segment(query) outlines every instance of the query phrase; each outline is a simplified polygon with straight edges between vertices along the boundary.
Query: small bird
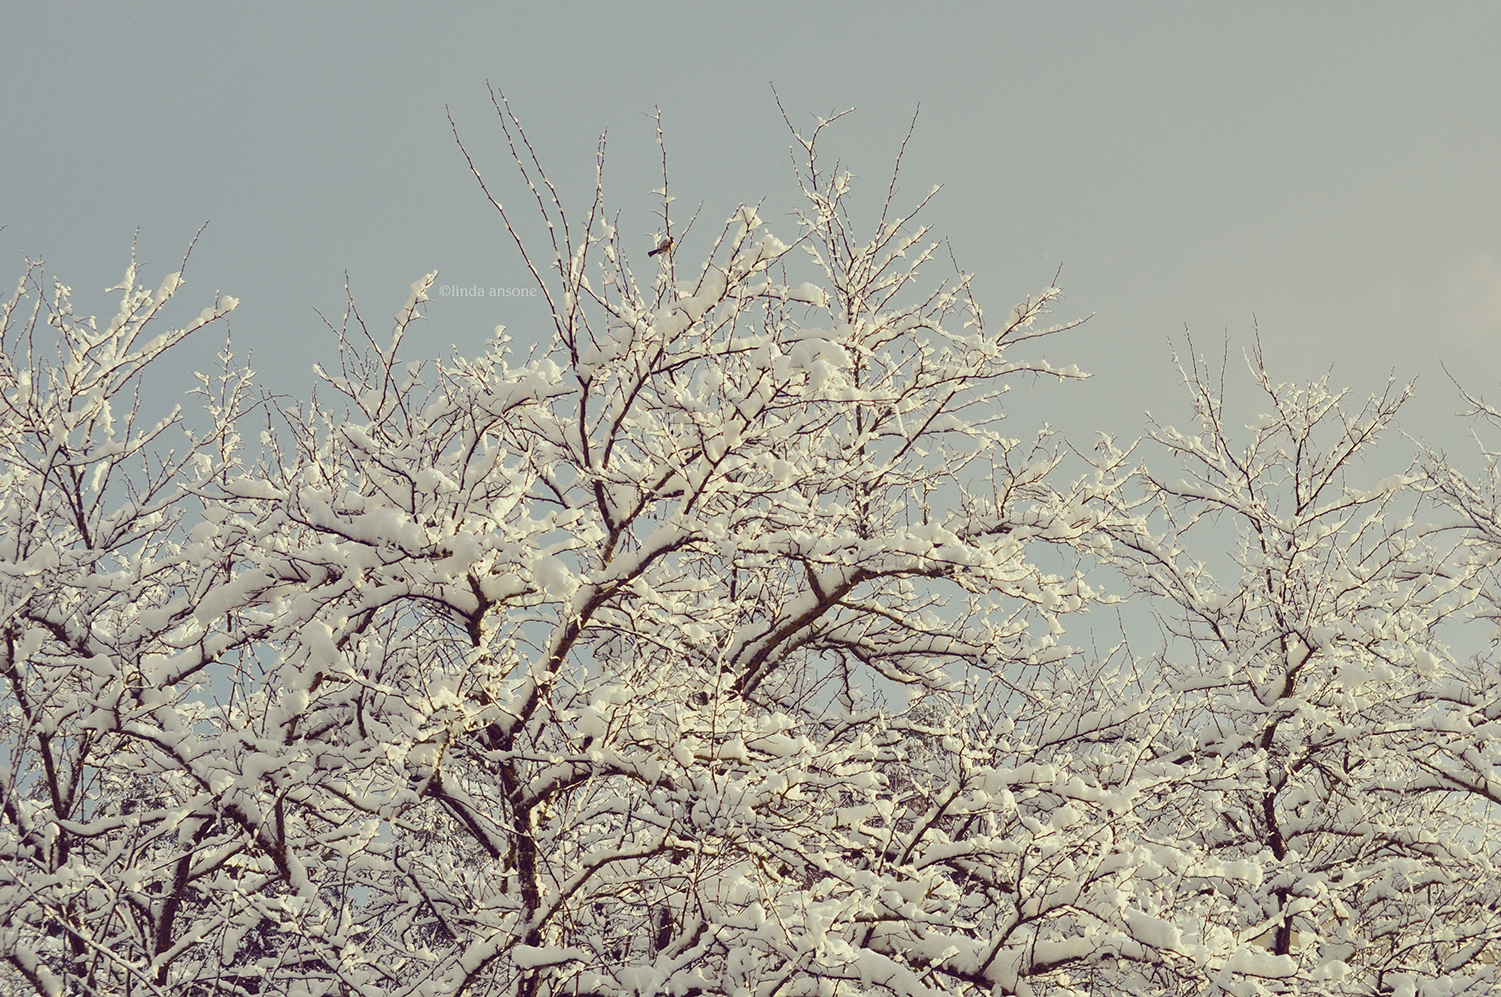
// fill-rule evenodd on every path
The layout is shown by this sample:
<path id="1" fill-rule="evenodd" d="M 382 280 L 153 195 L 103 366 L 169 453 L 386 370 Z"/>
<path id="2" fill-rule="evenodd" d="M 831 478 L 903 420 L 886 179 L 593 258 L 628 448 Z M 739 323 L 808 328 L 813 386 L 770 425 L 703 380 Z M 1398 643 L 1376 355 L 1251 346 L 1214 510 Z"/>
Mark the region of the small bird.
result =
<path id="1" fill-rule="evenodd" d="M 653 257 L 671 250 L 673 246 L 673 238 L 670 236 L 665 236 L 660 242 L 654 250 L 649 251 L 648 257 Z"/>

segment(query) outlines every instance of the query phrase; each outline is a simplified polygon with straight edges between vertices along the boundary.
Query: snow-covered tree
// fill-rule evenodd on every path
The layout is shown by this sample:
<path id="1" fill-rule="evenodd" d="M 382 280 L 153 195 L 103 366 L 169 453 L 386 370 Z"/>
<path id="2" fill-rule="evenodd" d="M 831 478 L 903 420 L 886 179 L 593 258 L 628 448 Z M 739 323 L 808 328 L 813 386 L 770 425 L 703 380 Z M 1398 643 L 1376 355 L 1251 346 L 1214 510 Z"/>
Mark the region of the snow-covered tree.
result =
<path id="1" fill-rule="evenodd" d="M 201 498 L 204 485 L 232 470 L 239 443 L 235 427 L 247 401 L 247 374 L 228 365 L 218 380 L 201 379 L 208 427 L 185 433 L 180 406 L 157 418 L 142 415 L 141 376 L 172 347 L 236 307 L 234 298 L 220 297 L 184 327 L 154 333 L 161 311 L 182 283 L 182 272 L 168 275 L 155 292 L 139 285 L 134 262 L 125 273 L 119 312 L 104 328 L 74 315 L 67 286 L 46 284 L 40 264 L 32 264 L 0 314 L 0 669 L 5 678 L 3 767 L 0 771 L 0 905 L 4 956 L 19 975 L 44 994 L 98 979 L 109 987 L 147 989 L 165 979 L 166 958 L 199 942 L 189 934 L 204 919 L 183 916 L 197 897 L 224 916 L 234 904 L 197 886 L 239 850 L 233 823 L 176 759 L 206 727 L 194 691 L 211 670 L 246 653 L 249 634 L 204 630 L 193 622 L 199 607 L 236 574 L 233 550 L 198 540 L 213 509 Z"/>
<path id="2" fill-rule="evenodd" d="M 568 215 L 507 107 L 499 119 L 551 241 L 535 252 L 476 167 L 475 176 L 539 282 L 554 328 L 522 352 L 500 332 L 482 356 L 408 360 L 403 345 L 437 274 L 418 280 L 390 335 L 371 333 L 351 300 L 317 395 L 274 409 L 226 349 L 220 372 L 198 378 L 205 418 L 147 417 L 137 387 L 161 354 L 236 305 L 223 297 L 182 328 L 151 335 L 183 275 L 150 292 L 128 271 L 119 316 L 100 330 L 32 268 L 3 312 L 0 378 L 0 663 L 6 683 L 0 809 L 0 952 L 14 993 L 932 997 L 939 994 L 1365 992 L 1424 977 L 1481 977 L 1494 924 L 1479 692 L 1431 631 L 1475 597 L 1481 538 L 1448 552 L 1393 518 L 1434 484 L 1414 470 L 1360 492 L 1337 477 L 1391 417 L 1393 397 L 1338 425 L 1334 449 L 1309 450 L 1335 399 L 1264 383 L 1277 407 L 1244 460 L 1229 448 L 1217 401 L 1201 391 L 1200 435 L 1157 434 L 1203 480 L 1170 486 L 1108 443 L 1091 474 L 1061 481 L 1066 450 L 1045 432 L 1025 440 L 1002 431 L 1008 377 L 1083 377 L 1040 357 L 1052 287 L 989 323 L 964 273 L 928 278 L 940 246 L 917 217 L 936 190 L 898 214 L 894 181 L 867 236 L 849 209 L 852 178 L 818 156 L 827 120 L 793 136 L 805 206 L 785 243 L 746 205 L 701 241 L 671 214 L 664 155 L 661 222 L 643 273 L 604 203 L 603 147 L 590 211 Z M 1124 571 L 1160 600 L 1194 660 L 1070 647 L 1064 626 L 1110 598 L 1086 570 Z M 1244 523 L 1225 584 L 1184 552 L 1215 511 Z"/>
<path id="3" fill-rule="evenodd" d="M 1158 831 L 1214 855 L 1255 861 L 1263 868 L 1260 885 L 1226 897 L 1212 916 L 1241 938 L 1260 936 L 1287 976 L 1311 992 L 1371 993 L 1427 977 L 1489 993 L 1501 922 L 1494 850 L 1498 830 L 1487 784 L 1473 768 L 1492 722 L 1484 715 L 1495 679 L 1452 659 L 1442 627 L 1464 616 L 1476 598 L 1477 559 L 1426 501 L 1435 479 L 1415 461 L 1378 480 L 1361 481 L 1362 471 L 1411 390 L 1394 384 L 1356 409 L 1324 379 L 1307 385 L 1274 383 L 1258 350 L 1249 365 L 1263 410 L 1238 441 L 1223 402 L 1223 378 L 1196 357 L 1183 369 L 1196 423 L 1189 431 L 1155 424 L 1149 441 L 1169 453 L 1171 473 L 1141 465 L 1131 473 L 1141 490 L 1110 489 L 1106 559 L 1120 566 L 1138 591 L 1165 607 L 1159 617 L 1172 640 L 1157 667 L 1164 683 L 1177 691 L 1175 717 L 1153 751 L 1192 771 L 1237 770 L 1233 789 L 1181 794 L 1163 812 Z M 1108 438 L 1100 447 L 1108 467 L 1121 468 L 1125 457 Z"/>

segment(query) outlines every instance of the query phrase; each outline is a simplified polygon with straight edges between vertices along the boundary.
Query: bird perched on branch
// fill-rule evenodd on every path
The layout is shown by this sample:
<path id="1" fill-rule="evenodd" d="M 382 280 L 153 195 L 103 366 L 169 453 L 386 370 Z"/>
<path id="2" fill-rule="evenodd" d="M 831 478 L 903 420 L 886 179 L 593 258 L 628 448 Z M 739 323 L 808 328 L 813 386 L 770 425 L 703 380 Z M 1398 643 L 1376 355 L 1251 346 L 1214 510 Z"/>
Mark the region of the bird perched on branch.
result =
<path id="1" fill-rule="evenodd" d="M 654 250 L 649 251 L 648 257 L 654 257 L 660 254 L 670 251 L 673 247 L 673 237 L 667 236 L 662 239 Z"/>

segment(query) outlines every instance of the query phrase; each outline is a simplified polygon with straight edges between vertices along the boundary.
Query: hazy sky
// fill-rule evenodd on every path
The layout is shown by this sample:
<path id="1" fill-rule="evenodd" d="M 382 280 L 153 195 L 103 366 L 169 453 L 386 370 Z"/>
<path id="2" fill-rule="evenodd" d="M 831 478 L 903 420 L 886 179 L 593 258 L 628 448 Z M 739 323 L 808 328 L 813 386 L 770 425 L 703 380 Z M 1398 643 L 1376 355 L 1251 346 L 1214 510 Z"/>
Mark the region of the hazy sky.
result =
<path id="1" fill-rule="evenodd" d="M 1462 448 L 1457 400 L 1440 361 L 1473 389 L 1501 397 L 1501 4 L 1262 4 L 628 5 L 10 5 L 0 46 L 0 281 L 12 288 L 30 254 L 73 287 L 79 312 L 111 314 L 135 229 L 147 284 L 173 270 L 199 225 L 211 221 L 191 260 L 177 321 L 187 321 L 221 289 L 243 301 L 233 320 L 234 341 L 278 391 L 303 392 L 332 345 L 315 312 L 341 314 L 346 271 L 364 314 L 384 329 L 416 277 L 438 268 L 441 283 L 524 286 L 529 278 L 453 144 L 445 104 L 498 194 L 525 213 L 485 85 L 503 89 L 575 213 L 587 210 L 595 140 L 608 129 L 607 193 L 627 235 L 648 249 L 660 164 L 648 111 L 662 109 L 678 209 L 704 208 L 698 232 L 708 235 L 741 201 L 767 200 L 761 216 L 785 239 L 795 232 L 788 135 L 770 92 L 774 83 L 795 123 L 852 106 L 830 146 L 861 179 L 856 197 L 875 208 L 913 111 L 922 105 L 898 197 L 945 185 L 926 216 L 976 278 L 982 301 L 996 317 L 1063 267 L 1061 318 L 1094 313 L 1083 330 L 1048 346 L 1048 359 L 1096 372 L 1094 382 L 1015 395 L 1021 419 L 1135 435 L 1148 408 L 1181 422 L 1185 406 L 1172 388 L 1168 341 L 1189 326 L 1201 351 L 1241 350 L 1258 322 L 1274 376 L 1300 380 L 1326 372 L 1362 392 L 1378 388 L 1389 370 L 1421 380 L 1406 429 Z M 540 315 L 522 302 L 434 300 L 420 350 L 475 349 L 500 322 L 521 342 L 541 334 Z M 186 361 L 202 367 L 221 342 L 208 337 Z M 708 241 L 682 249 L 696 261 Z"/>

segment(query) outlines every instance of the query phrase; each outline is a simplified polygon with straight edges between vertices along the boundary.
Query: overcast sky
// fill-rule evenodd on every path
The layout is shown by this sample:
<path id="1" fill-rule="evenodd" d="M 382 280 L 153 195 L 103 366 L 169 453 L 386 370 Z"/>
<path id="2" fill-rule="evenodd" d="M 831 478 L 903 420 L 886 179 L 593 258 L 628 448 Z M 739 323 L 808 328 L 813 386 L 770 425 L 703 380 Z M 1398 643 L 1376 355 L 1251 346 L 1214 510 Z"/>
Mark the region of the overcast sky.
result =
<path id="1" fill-rule="evenodd" d="M 187 321 L 220 290 L 240 298 L 233 338 L 277 391 L 305 392 L 311 363 L 332 353 L 315 311 L 341 313 L 345 272 L 367 317 L 385 328 L 416 278 L 436 268 L 442 283 L 524 287 L 529 279 L 453 142 L 445 104 L 498 194 L 525 211 L 485 87 L 503 89 L 575 212 L 587 211 L 595 140 L 608 129 L 607 194 L 627 236 L 649 248 L 660 165 L 649 111 L 661 108 L 679 209 L 703 205 L 705 238 L 740 203 L 767 199 L 762 218 L 785 239 L 795 232 L 789 142 L 770 85 L 798 124 L 852 106 L 830 146 L 860 178 L 856 197 L 876 207 L 913 111 L 922 105 L 898 197 L 945 185 L 926 217 L 951 243 L 993 315 L 1062 274 L 1061 318 L 1094 314 L 1081 331 L 1047 346 L 1049 360 L 1096 372 L 1094 382 L 1015 395 L 1019 419 L 1136 435 L 1147 408 L 1181 422 L 1182 394 L 1172 394 L 1168 341 L 1189 327 L 1201 352 L 1241 351 L 1258 323 L 1273 374 L 1289 381 L 1323 374 L 1363 392 L 1380 388 L 1389 369 L 1420 384 L 1404 428 L 1456 449 L 1464 445 L 1443 363 L 1473 389 L 1501 398 L 1501 4 L 1268 4 L 664 5 L 11 5 L 0 47 L 0 280 L 12 288 L 30 255 L 74 288 L 78 312 L 110 314 L 135 231 L 147 284 L 174 270 L 196 229 L 211 221 L 191 259 L 178 320 Z M 433 301 L 419 351 L 475 350 L 500 322 L 521 342 L 541 335 L 540 315 L 518 300 Z M 201 367 L 221 343 L 207 338 L 186 361 Z"/>

